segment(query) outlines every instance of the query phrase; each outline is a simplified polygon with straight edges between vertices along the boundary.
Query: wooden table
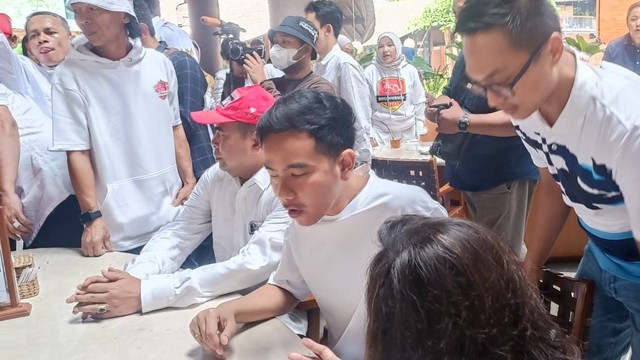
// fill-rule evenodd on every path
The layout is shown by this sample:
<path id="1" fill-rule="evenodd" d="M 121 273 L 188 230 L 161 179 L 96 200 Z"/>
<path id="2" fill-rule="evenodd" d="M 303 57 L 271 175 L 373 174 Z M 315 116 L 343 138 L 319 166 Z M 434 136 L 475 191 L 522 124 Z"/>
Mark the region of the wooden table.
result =
<path id="1" fill-rule="evenodd" d="M 191 337 L 188 326 L 192 318 L 200 311 L 237 297 L 239 295 L 230 295 L 184 309 L 167 309 L 142 315 L 138 314 L 101 321 L 83 321 L 71 313 L 73 305 L 65 303 L 65 299 L 74 292 L 76 286 L 89 276 L 98 275 L 100 270 L 112 266 L 120 268 L 133 256 L 125 253 L 109 253 L 97 258 L 82 257 L 77 249 L 55 249 L 28 250 L 33 255 L 37 266 L 41 269 L 38 274 L 40 289 L 40 295 L 25 300 L 33 305 L 31 316 L 0 322 L 0 359 L 48 359 L 110 360 L 115 359 L 213 359 L 212 355 L 208 354 Z M 229 359 L 245 360 L 264 359 L 284 360 L 291 351 L 307 353 L 301 344 L 299 338 L 276 318 L 251 327 L 247 327 L 231 340 Z"/>
<path id="2" fill-rule="evenodd" d="M 393 149 L 388 146 L 382 146 L 374 148 L 372 154 L 372 168 L 379 177 L 399 182 L 418 186 L 424 189 L 437 201 L 440 187 L 443 186 L 440 173 L 444 174 L 444 160 L 432 156 L 422 152 L 428 152 L 428 145 L 422 146 L 416 141 L 402 142 L 400 148 Z"/>

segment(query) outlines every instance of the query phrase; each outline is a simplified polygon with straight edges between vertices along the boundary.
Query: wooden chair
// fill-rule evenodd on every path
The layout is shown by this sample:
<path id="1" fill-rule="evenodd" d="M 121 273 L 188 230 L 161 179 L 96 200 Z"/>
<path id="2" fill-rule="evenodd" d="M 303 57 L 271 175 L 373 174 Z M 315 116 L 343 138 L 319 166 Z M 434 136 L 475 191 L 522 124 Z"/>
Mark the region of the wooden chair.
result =
<path id="1" fill-rule="evenodd" d="M 593 281 L 586 279 L 582 279 L 578 280 L 552 271 L 544 268 L 542 275 L 539 281 L 539 289 L 543 297 L 544 304 L 550 312 L 554 321 L 561 327 L 576 345 L 577 345 L 584 351 L 588 342 L 588 333 L 591 322 L 592 311 L 593 307 L 594 285 Z"/>
<path id="2" fill-rule="evenodd" d="M 320 342 L 321 338 L 320 319 L 320 311 L 317 303 L 315 298 L 311 297 L 307 300 L 299 303 L 296 308 L 298 309 L 305 310 L 307 314 L 308 323 L 308 327 L 307 331 L 306 336 L 316 342 Z"/>
<path id="3" fill-rule="evenodd" d="M 428 192 L 431 197 L 442 204 L 448 212 L 450 217 L 462 217 L 469 218 L 468 211 L 463 197 L 459 190 L 453 188 L 447 183 L 440 187 L 437 162 L 435 158 L 431 157 L 429 161 L 407 160 L 395 160 L 379 159 L 373 158 L 371 166 L 377 175 L 382 178 L 402 183 L 419 186 Z"/>

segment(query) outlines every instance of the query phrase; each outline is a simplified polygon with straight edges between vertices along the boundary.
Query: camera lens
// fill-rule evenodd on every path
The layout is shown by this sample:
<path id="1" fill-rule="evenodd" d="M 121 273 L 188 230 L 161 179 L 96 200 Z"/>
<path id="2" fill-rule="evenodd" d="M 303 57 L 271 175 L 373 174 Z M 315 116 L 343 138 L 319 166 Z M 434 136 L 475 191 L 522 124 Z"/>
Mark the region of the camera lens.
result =
<path id="1" fill-rule="evenodd" d="M 241 60 L 244 56 L 244 52 L 242 47 L 237 44 L 232 44 L 228 52 L 228 55 L 231 60 L 235 60 L 236 61 Z"/>

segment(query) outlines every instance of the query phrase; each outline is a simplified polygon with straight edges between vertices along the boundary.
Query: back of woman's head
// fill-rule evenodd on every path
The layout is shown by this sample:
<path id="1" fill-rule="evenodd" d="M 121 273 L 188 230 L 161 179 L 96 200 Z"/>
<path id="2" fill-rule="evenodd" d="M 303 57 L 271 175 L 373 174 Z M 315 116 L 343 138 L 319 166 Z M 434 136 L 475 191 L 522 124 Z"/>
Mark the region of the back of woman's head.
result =
<path id="1" fill-rule="evenodd" d="M 367 306 L 369 317 L 367 328 L 367 360 L 407 359 L 577 359 L 576 350 L 551 320 L 536 291 L 525 278 L 518 259 L 486 229 L 466 220 L 447 218 L 428 218 L 416 215 L 406 215 L 386 221 L 378 232 L 381 249 L 371 262 L 367 292 Z"/>

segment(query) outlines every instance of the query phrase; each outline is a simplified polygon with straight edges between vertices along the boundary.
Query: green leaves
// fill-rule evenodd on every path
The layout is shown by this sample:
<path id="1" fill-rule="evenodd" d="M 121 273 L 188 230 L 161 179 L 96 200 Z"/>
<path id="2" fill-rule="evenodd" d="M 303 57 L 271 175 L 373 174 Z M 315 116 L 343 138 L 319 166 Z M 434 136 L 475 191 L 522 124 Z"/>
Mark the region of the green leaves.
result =
<path id="1" fill-rule="evenodd" d="M 410 23 L 410 27 L 412 30 L 423 29 L 428 29 L 434 26 L 438 27 L 442 31 L 447 30 L 452 31 L 455 27 L 455 17 L 452 8 L 452 0 L 431 0 L 426 6 L 421 16 L 415 19 Z"/>
<path id="2" fill-rule="evenodd" d="M 434 70 L 430 64 L 423 58 L 419 56 L 415 56 L 413 60 L 409 62 L 418 69 L 423 80 L 423 84 L 426 91 L 436 97 L 440 95 L 448 82 L 449 76 L 445 68 Z"/>
<path id="3" fill-rule="evenodd" d="M 564 39 L 567 44 L 572 47 L 590 56 L 592 56 L 603 51 L 601 48 L 601 42 L 595 41 L 588 43 L 581 35 L 577 35 L 575 39 L 570 37 L 565 37 Z"/>

